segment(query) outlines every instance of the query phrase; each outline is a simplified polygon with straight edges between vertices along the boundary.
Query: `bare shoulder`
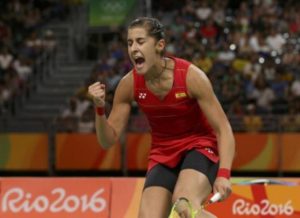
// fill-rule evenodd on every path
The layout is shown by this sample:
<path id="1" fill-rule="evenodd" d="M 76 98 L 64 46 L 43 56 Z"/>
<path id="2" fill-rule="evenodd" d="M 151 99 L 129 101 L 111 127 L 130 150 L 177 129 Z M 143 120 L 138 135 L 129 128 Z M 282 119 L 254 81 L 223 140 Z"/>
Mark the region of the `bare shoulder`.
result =
<path id="1" fill-rule="evenodd" d="M 127 85 L 132 85 L 133 87 L 133 71 L 128 72 L 125 76 L 124 75 L 120 82 Z"/>
<path id="2" fill-rule="evenodd" d="M 134 72 L 130 71 L 121 79 L 117 87 L 115 94 L 115 98 L 116 98 L 122 101 L 126 101 L 131 102 L 133 99 L 133 73 Z"/>
<path id="3" fill-rule="evenodd" d="M 189 94 L 192 97 L 198 98 L 202 96 L 211 92 L 212 92 L 212 89 L 211 84 L 207 76 L 202 70 L 195 66 L 196 65 L 191 64 L 189 67 L 187 74 L 186 81 L 187 86 Z"/>

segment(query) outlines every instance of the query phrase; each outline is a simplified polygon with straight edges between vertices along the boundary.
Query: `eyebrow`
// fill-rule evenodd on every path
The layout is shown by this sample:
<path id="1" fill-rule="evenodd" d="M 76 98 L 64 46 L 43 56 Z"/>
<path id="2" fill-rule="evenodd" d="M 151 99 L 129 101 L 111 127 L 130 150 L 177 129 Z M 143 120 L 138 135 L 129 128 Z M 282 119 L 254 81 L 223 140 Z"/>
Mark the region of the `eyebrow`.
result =
<path id="1" fill-rule="evenodd" d="M 136 41 L 145 40 L 146 40 L 146 37 L 139 37 L 135 39 Z M 132 39 L 127 39 L 128 43 L 130 41 L 135 41 Z"/>

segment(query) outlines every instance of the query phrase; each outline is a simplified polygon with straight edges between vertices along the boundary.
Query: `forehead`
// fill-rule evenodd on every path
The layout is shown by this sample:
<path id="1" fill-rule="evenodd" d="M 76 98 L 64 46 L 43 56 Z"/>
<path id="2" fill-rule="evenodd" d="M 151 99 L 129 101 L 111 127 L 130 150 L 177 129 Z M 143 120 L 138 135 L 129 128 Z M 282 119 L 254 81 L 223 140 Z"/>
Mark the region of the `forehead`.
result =
<path id="1" fill-rule="evenodd" d="M 145 28 L 141 27 L 132 27 L 134 28 L 130 28 L 128 29 L 127 38 L 129 39 L 140 38 L 144 38 L 148 36 L 148 34 Z"/>

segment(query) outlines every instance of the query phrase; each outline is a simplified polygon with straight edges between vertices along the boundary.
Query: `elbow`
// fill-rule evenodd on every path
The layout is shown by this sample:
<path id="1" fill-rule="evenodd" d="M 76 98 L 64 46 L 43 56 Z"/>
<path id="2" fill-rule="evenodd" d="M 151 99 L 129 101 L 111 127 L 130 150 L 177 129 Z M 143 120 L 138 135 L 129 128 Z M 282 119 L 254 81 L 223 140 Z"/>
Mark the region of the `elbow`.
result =
<path id="1" fill-rule="evenodd" d="M 107 150 L 113 145 L 108 144 L 100 144 L 101 148 L 105 149 L 103 150 Z"/>
<path id="2" fill-rule="evenodd" d="M 107 150 L 113 146 L 113 144 L 116 144 L 114 143 L 103 140 L 98 139 L 98 143 L 102 149 Z"/>
<path id="3" fill-rule="evenodd" d="M 101 130 L 96 131 L 97 135 L 96 133 L 98 143 L 101 147 L 102 148 L 106 150 L 112 147 L 118 140 L 118 139 L 117 135 L 113 129 L 111 130 L 113 131 L 99 131 Z"/>

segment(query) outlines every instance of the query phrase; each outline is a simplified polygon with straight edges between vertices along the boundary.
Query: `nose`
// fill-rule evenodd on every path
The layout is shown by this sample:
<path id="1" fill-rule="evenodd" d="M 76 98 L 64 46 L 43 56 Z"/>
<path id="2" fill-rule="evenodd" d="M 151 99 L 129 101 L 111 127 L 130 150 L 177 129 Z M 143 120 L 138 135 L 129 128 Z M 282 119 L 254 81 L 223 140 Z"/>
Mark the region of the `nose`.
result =
<path id="1" fill-rule="evenodd" d="M 138 49 L 137 43 L 133 42 L 132 46 L 131 47 L 132 52 L 139 50 Z"/>

